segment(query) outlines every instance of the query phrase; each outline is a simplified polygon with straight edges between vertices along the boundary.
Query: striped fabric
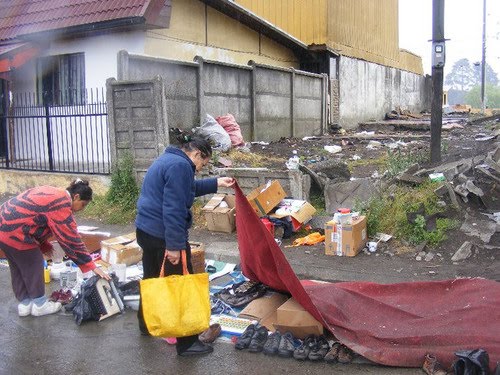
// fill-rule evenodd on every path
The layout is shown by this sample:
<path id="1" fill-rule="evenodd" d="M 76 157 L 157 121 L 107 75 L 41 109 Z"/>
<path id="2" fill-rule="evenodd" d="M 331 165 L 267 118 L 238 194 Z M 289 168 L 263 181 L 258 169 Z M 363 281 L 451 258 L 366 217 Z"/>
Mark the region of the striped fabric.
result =
<path id="1" fill-rule="evenodd" d="M 51 247 L 47 241 L 52 234 L 57 240 L 68 257 L 76 263 L 84 273 L 96 267 L 91 258 L 78 232 L 71 207 L 71 199 L 67 191 L 49 186 L 42 186 L 28 190 L 9 200 L 0 206 L 0 248 L 19 251 L 35 249 L 39 248 L 43 250 Z"/>

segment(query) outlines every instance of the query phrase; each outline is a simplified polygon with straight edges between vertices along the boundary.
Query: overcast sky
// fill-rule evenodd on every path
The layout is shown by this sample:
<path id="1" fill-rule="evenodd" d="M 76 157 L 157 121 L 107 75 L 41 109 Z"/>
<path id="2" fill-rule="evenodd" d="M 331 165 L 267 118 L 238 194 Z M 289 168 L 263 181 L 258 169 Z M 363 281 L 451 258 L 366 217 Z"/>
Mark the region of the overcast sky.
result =
<path id="1" fill-rule="evenodd" d="M 445 0 L 445 38 L 450 40 L 446 42 L 446 63 L 444 71 L 445 76 L 449 73 L 454 63 L 462 58 L 467 58 L 472 62 L 481 61 L 482 51 L 483 0 Z M 422 56 L 424 72 L 431 75 L 431 45 L 429 41 L 432 37 L 432 0 L 399 0 L 399 14 L 400 38 L 399 43 L 400 47 Z M 500 78 L 500 0 L 487 0 L 486 35 L 486 62 L 490 65 Z"/>

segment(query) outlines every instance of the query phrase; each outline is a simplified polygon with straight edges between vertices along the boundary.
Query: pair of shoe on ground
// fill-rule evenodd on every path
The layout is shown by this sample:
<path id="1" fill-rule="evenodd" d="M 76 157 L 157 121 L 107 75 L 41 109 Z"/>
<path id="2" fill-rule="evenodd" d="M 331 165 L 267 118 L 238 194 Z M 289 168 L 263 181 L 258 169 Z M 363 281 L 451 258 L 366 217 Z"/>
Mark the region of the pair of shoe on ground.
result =
<path id="1" fill-rule="evenodd" d="M 282 335 L 279 331 L 270 334 L 266 327 L 253 324 L 248 326 L 241 336 L 236 341 L 235 348 L 239 350 L 247 349 L 251 352 L 262 352 L 268 355 L 276 355 L 283 357 L 292 357 L 295 349 L 299 344 L 299 343 L 290 332 L 288 332 Z"/>
<path id="2" fill-rule="evenodd" d="M 18 304 L 18 315 L 21 317 L 30 316 L 28 315 L 37 316 L 42 316 L 56 313 L 61 310 L 62 306 L 60 302 L 54 302 L 47 299 L 42 305 L 38 306 L 32 301 L 28 304 L 21 304 L 23 303 Z"/>

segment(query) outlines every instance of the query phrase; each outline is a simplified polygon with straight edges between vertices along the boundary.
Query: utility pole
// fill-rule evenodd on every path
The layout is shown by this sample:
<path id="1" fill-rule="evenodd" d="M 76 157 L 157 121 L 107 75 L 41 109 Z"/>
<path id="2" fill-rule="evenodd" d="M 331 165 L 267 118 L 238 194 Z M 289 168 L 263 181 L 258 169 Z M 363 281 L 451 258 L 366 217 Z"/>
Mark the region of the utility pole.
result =
<path id="1" fill-rule="evenodd" d="M 436 163 L 441 161 L 441 142 L 442 120 L 443 88 L 443 70 L 445 63 L 445 49 L 444 26 L 444 0 L 433 0 L 433 6 L 432 47 L 432 90 L 431 113 L 431 162 Z"/>
<path id="2" fill-rule="evenodd" d="M 483 0 L 483 23 L 482 46 L 482 52 L 481 75 L 481 105 L 482 113 L 484 116 L 486 107 L 485 100 L 485 77 L 486 55 L 486 0 Z"/>

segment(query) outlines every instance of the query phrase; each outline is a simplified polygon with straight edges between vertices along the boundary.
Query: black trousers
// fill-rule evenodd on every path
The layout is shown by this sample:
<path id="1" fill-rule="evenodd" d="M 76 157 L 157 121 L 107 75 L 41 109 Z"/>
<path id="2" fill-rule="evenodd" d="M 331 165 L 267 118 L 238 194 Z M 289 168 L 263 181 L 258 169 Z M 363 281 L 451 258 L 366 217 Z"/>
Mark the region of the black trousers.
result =
<path id="1" fill-rule="evenodd" d="M 137 241 L 143 252 L 143 256 L 142 260 L 143 266 L 143 279 L 159 277 L 165 253 L 165 240 L 152 236 L 140 229 L 136 229 L 136 235 Z M 177 338 L 176 351 L 181 352 L 188 348 L 198 339 L 198 335 Z M 175 266 L 167 260 L 165 263 L 165 275 L 182 275 L 182 260 Z M 144 321 L 141 302 L 140 302 L 137 316 L 140 330 L 144 334 L 149 334 Z M 186 243 L 186 254 L 187 266 L 189 273 L 193 273 L 191 261 L 191 251 L 189 243 Z"/>

